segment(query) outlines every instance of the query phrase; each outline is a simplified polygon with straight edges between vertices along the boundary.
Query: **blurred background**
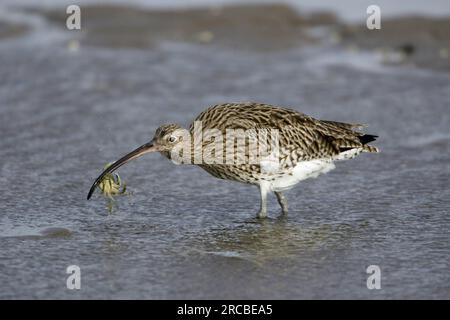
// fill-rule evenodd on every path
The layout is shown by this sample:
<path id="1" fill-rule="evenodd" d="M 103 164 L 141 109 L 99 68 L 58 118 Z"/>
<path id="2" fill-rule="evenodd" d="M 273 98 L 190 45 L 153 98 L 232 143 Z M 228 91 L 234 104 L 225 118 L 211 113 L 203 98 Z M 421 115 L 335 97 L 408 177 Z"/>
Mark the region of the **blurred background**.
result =
<path id="1" fill-rule="evenodd" d="M 0 6 L 0 296 L 4 299 L 94 299 L 335 299 L 450 298 L 449 254 L 450 200 L 450 3 L 444 0 L 381 1 L 178 1 L 62 1 L 2 0 Z M 270 198 L 269 219 L 262 221 L 253 220 L 259 200 L 255 187 L 217 180 L 194 166 L 177 166 L 158 155 L 146 156 L 119 170 L 132 195 L 118 199 L 113 212 L 109 215 L 105 200 L 98 194 L 89 202 L 85 200 L 90 185 L 106 163 L 150 140 L 159 124 L 175 122 L 186 125 L 210 104 L 243 101 L 255 101 L 290 107 L 319 119 L 368 123 L 367 133 L 378 134 L 381 153 L 338 164 L 337 169 L 317 180 L 308 180 L 289 191 L 290 211 L 288 218 L 280 218 L 275 198 Z M 381 30 L 366 29 L 366 8 L 373 3 L 381 8 Z M 70 290 L 66 286 L 66 267 L 75 264 L 81 267 L 81 290 Z M 66 29 L 67 6 L 74 4 L 81 7 L 81 30 Z M 367 290 L 367 266 L 380 266 L 382 290 Z"/>

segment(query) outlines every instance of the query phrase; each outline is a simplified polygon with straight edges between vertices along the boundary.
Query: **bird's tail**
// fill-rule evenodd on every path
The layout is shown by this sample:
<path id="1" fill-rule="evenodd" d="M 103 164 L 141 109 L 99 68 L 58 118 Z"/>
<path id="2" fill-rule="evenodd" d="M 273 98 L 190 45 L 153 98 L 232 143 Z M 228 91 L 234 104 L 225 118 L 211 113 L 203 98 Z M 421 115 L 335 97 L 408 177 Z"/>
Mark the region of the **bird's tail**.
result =
<path id="1" fill-rule="evenodd" d="M 368 143 L 375 141 L 375 140 L 379 137 L 375 135 L 365 134 L 363 135 L 358 137 L 360 141 L 363 145 L 363 150 L 366 152 L 378 153 L 379 151 L 380 150 L 376 147 L 368 145 Z"/>
<path id="2" fill-rule="evenodd" d="M 369 152 L 376 153 L 380 150 L 376 147 L 368 145 L 368 143 L 375 141 L 379 136 L 368 134 L 364 134 L 360 132 L 355 130 L 361 129 L 368 126 L 367 125 L 355 123 L 347 123 L 332 121 L 322 120 L 322 123 L 325 123 L 329 127 L 342 129 L 346 132 L 352 135 L 356 135 L 362 145 L 362 150 L 365 152 Z M 349 150 L 357 147 L 361 148 L 360 144 L 354 145 L 348 141 L 346 141 L 339 146 L 339 150 L 344 151 Z"/>

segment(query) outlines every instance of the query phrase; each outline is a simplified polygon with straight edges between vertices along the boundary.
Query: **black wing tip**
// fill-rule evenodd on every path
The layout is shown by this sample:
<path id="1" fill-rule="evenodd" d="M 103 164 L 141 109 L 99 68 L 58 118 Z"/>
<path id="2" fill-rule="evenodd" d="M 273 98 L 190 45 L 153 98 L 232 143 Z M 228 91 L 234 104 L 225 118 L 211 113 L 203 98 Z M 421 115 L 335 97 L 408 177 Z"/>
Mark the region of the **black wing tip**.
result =
<path id="1" fill-rule="evenodd" d="M 363 135 L 358 137 L 361 143 L 364 144 L 364 145 L 376 140 L 379 137 L 376 135 L 365 134 Z"/>

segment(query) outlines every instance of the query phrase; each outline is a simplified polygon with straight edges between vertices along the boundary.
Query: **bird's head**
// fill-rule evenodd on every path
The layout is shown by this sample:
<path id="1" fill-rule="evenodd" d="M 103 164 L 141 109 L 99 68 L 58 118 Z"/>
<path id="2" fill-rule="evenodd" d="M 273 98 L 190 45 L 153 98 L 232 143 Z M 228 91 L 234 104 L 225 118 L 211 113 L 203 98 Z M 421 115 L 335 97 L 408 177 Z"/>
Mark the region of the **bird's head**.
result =
<path id="1" fill-rule="evenodd" d="M 172 150 L 174 147 L 185 140 L 187 131 L 177 124 L 167 124 L 159 127 L 156 131 L 151 141 L 137 148 L 119 159 L 106 168 L 93 184 L 88 194 L 87 199 L 90 199 L 96 187 L 102 180 L 105 175 L 113 172 L 126 163 L 147 153 L 154 152 L 159 152 L 169 158 Z"/>
<path id="2" fill-rule="evenodd" d="M 159 127 L 155 132 L 152 142 L 153 146 L 158 150 L 154 150 L 160 152 L 164 154 L 170 153 L 173 148 L 178 144 L 185 140 L 185 134 L 187 131 L 177 124 L 166 124 Z"/>

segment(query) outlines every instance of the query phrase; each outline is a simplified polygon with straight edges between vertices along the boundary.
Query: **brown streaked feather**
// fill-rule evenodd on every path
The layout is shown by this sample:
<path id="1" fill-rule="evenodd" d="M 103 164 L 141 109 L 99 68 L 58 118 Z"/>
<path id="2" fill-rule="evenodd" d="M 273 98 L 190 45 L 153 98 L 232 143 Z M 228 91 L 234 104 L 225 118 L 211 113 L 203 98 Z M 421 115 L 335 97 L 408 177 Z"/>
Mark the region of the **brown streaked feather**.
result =
<path id="1" fill-rule="evenodd" d="M 351 130 L 356 129 L 362 129 L 368 126 L 364 124 L 357 124 L 347 123 L 332 121 L 324 120 L 322 120 L 320 121 L 326 124 L 329 124 L 333 126 L 338 127 L 345 129 Z"/>
<path id="2" fill-rule="evenodd" d="M 210 107 L 198 116 L 194 121 L 202 121 L 203 128 L 215 128 L 220 130 L 233 129 L 249 129 L 274 128 L 280 130 L 281 143 L 283 147 L 290 149 L 299 149 L 307 156 L 314 158 L 316 156 L 333 156 L 340 152 L 339 148 L 362 148 L 366 151 L 373 152 L 374 148 L 364 145 L 359 138 L 365 135 L 360 132 L 351 130 L 355 128 L 361 128 L 362 124 L 351 124 L 339 122 L 318 120 L 291 109 L 277 107 L 265 104 L 255 103 L 227 103 Z"/>
<path id="3" fill-rule="evenodd" d="M 300 161 L 305 161 L 317 159 L 332 159 L 336 157 L 342 152 L 350 149 L 359 148 L 365 152 L 378 152 L 377 148 L 363 143 L 364 133 L 354 130 L 364 126 L 357 124 L 353 124 L 331 121 L 318 120 L 294 110 L 265 104 L 248 102 L 249 103 L 226 103 L 213 106 L 200 113 L 194 121 L 202 121 L 202 129 L 218 129 L 222 131 L 224 136 L 226 129 L 279 129 L 280 158 L 282 165 L 282 170 L 288 170 L 293 167 Z M 216 177 L 253 183 L 251 174 L 260 171 L 259 165 L 239 165 L 204 165 L 200 166 Z M 193 123 L 189 129 L 193 132 Z"/>

